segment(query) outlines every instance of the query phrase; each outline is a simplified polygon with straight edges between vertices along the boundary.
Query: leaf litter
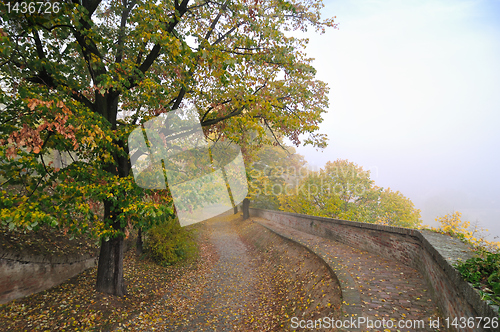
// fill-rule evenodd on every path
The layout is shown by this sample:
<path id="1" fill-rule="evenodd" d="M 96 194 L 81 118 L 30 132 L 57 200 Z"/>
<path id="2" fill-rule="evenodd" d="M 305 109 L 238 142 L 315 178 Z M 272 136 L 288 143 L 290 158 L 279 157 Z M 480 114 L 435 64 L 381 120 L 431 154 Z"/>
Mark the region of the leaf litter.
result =
<path id="1" fill-rule="evenodd" d="M 169 267 L 162 267 L 148 260 L 142 260 L 131 250 L 124 255 L 124 275 L 129 294 L 121 298 L 94 292 L 96 268 L 90 269 L 54 288 L 0 306 L 0 323 L 10 331 L 181 331 L 289 331 L 291 317 L 296 316 L 302 319 L 315 319 L 326 316 L 339 317 L 341 301 L 338 281 L 328 271 L 318 258 L 303 248 L 283 239 L 256 223 L 242 220 L 241 215 L 215 218 L 197 225 L 200 254 L 196 260 Z"/>

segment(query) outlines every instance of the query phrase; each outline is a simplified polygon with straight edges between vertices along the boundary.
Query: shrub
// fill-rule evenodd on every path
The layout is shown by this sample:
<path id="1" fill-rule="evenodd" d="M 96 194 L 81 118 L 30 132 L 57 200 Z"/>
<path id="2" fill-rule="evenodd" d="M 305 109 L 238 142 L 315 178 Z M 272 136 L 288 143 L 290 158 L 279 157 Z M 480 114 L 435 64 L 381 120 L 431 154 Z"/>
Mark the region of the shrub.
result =
<path id="1" fill-rule="evenodd" d="M 480 228 L 477 224 L 472 227 L 469 221 L 461 220 L 461 212 L 455 212 L 450 215 L 448 214 L 442 217 L 437 217 L 436 220 L 441 224 L 439 228 L 430 227 L 430 230 L 444 234 L 447 234 L 473 246 L 477 250 L 485 250 L 491 252 L 497 252 L 500 248 L 500 242 L 494 242 L 486 240 L 484 233 L 489 231 L 486 229 Z"/>
<path id="2" fill-rule="evenodd" d="M 500 253 L 493 253 L 486 250 L 480 250 L 477 256 L 469 259 L 464 262 L 460 261 L 454 265 L 465 280 L 471 283 L 474 287 L 479 289 L 483 299 L 500 306 Z"/>
<path id="3" fill-rule="evenodd" d="M 478 289 L 483 299 L 496 305 L 500 305 L 500 252 L 499 254 L 500 243 L 487 241 L 484 237 L 483 233 L 489 231 L 481 228 L 476 225 L 472 227 L 470 222 L 462 220 L 460 211 L 452 214 L 436 218 L 440 225 L 439 229 L 431 228 L 431 230 L 455 237 L 472 246 L 475 253 L 475 256 L 465 261 L 458 261 L 454 266 L 460 273 L 465 280 L 471 283 L 474 287 Z"/>
<path id="4" fill-rule="evenodd" d="M 180 225 L 177 218 L 168 217 L 158 224 L 149 229 L 146 236 L 146 249 L 152 259 L 162 266 L 167 266 L 172 265 L 182 260 L 186 259 L 195 255 L 197 251 L 197 246 L 194 237 L 193 231 L 182 227 Z"/>

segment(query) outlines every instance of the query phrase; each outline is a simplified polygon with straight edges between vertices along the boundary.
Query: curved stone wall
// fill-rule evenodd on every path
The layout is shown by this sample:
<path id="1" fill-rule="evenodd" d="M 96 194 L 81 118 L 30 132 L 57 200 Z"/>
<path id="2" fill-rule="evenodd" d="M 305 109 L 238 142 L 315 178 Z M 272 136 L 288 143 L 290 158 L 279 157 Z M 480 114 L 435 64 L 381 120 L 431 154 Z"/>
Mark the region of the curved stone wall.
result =
<path id="1" fill-rule="evenodd" d="M 424 277 L 433 291 L 433 295 L 441 310 L 444 317 L 454 318 L 467 317 L 483 317 L 498 318 L 498 307 L 490 305 L 482 301 L 478 291 L 461 278 L 460 274 L 452 265 L 458 258 L 465 259 L 471 257 L 470 248 L 461 242 L 448 236 L 427 231 L 340 220 L 284 212 L 250 208 L 250 215 L 264 218 L 301 231 L 330 239 L 401 262 L 418 270 Z M 463 331 L 473 331 L 472 329 L 457 329 Z M 497 327 L 496 331 L 500 331 Z"/>

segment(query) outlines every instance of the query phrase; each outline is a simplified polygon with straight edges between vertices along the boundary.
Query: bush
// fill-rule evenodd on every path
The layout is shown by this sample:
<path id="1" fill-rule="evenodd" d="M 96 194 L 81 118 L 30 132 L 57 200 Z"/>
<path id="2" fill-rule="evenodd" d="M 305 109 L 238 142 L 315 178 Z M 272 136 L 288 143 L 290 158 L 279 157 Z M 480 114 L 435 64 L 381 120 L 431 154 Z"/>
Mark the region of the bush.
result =
<path id="1" fill-rule="evenodd" d="M 487 241 L 484 237 L 483 233 L 489 231 L 481 228 L 477 224 L 471 228 L 470 222 L 461 220 L 461 212 L 454 212 L 453 214 L 435 218 L 440 224 L 440 228 L 430 228 L 434 231 L 452 236 L 472 246 L 476 256 L 465 261 L 458 261 L 454 266 L 460 273 L 464 279 L 473 285 L 480 293 L 483 300 L 500 306 L 500 243 Z"/>
<path id="2" fill-rule="evenodd" d="M 489 252 L 483 249 L 477 256 L 469 259 L 464 262 L 459 261 L 455 266 L 464 278 L 466 280 L 471 283 L 474 287 L 479 289 L 484 300 L 490 301 L 497 305 L 500 305 L 500 254 Z"/>
<path id="3" fill-rule="evenodd" d="M 469 221 L 461 221 L 461 212 L 455 212 L 452 214 L 448 214 L 443 217 L 439 217 L 435 219 L 441 224 L 439 228 L 430 227 L 430 230 L 444 234 L 446 234 L 459 239 L 463 242 L 471 245 L 477 250 L 483 250 L 491 252 L 496 252 L 500 250 L 500 242 L 492 242 L 485 239 L 485 234 L 489 230 L 479 227 L 477 223 L 472 227 Z"/>
<path id="4" fill-rule="evenodd" d="M 169 266 L 195 255 L 197 251 L 197 246 L 195 241 L 193 232 L 180 226 L 177 218 L 169 217 L 148 230 L 146 238 L 146 248 L 151 258 L 161 265 L 164 266 Z"/>

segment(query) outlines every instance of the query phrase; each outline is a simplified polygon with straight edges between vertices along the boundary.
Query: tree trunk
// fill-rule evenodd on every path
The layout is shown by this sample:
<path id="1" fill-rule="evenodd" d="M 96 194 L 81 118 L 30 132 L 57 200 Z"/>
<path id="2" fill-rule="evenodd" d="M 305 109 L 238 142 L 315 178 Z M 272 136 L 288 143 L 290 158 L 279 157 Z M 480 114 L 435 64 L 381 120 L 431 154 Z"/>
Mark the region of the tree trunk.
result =
<path id="1" fill-rule="evenodd" d="M 122 296 L 126 294 L 126 287 L 124 282 L 123 273 L 124 239 L 122 235 L 111 238 L 107 241 L 103 240 L 100 251 L 98 266 L 96 288 L 97 291 L 118 296 Z M 110 122 L 112 130 L 116 130 L 118 108 L 119 94 L 112 89 L 104 95 L 96 92 L 95 98 L 95 103 L 96 111 Z M 125 226 L 120 224 L 117 220 L 118 215 L 121 213 L 121 209 L 115 206 L 116 203 L 111 200 L 104 200 L 104 219 L 106 223 L 112 225 L 113 229 L 122 233 Z M 114 156 L 114 163 L 105 167 L 106 171 L 121 178 L 128 176 L 130 169 L 130 164 L 128 158 L 116 153 Z M 125 142 L 121 140 L 115 143 L 128 153 Z"/>
<path id="2" fill-rule="evenodd" d="M 139 255 L 141 255 L 143 251 L 142 231 L 142 228 L 139 228 L 137 237 L 136 246 L 136 250 Z"/>
<path id="3" fill-rule="evenodd" d="M 97 291 L 118 296 L 122 296 L 126 294 L 126 289 L 123 277 L 123 267 L 124 241 L 123 234 L 109 239 L 108 241 L 102 241 L 98 264 L 96 288 Z M 116 211 L 113 211 L 113 202 L 104 200 L 104 216 L 105 220 L 116 220 Z M 112 225 L 115 230 L 123 232 L 123 228 L 121 227 L 120 223 L 115 221 Z"/>
<path id="4" fill-rule="evenodd" d="M 249 208 L 250 200 L 247 198 L 246 197 L 243 201 L 242 209 L 243 211 L 243 217 L 245 220 L 249 218 Z"/>
<path id="5" fill-rule="evenodd" d="M 126 294 L 126 289 L 123 277 L 123 261 L 124 241 L 123 236 L 119 236 L 102 242 L 98 265 L 96 289 L 97 291 L 118 296 L 122 296 Z"/>

